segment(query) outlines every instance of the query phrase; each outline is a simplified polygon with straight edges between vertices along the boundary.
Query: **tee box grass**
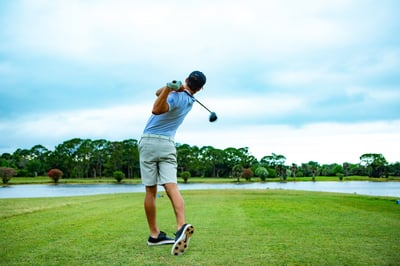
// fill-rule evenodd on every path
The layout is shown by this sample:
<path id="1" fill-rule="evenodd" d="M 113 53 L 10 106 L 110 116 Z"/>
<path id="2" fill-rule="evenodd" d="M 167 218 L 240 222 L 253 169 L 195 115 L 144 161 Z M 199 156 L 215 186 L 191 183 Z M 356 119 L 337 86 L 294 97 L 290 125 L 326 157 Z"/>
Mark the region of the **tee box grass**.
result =
<path id="1" fill-rule="evenodd" d="M 0 244 L 0 265 L 7 265 L 400 265 L 400 207 L 393 198 L 330 193 L 276 190 L 202 190 L 200 191 L 181 191 L 185 199 L 187 220 L 194 225 L 195 231 L 187 252 L 181 256 L 170 256 L 171 245 L 154 247 L 146 247 L 148 230 L 143 207 L 143 193 L 135 193 L 71 197 L 23 199 L 0 199 L 1 209 Z M 157 198 L 157 212 L 160 229 L 172 236 L 175 231 L 175 218 L 168 197 L 161 192 L 161 197 Z"/>

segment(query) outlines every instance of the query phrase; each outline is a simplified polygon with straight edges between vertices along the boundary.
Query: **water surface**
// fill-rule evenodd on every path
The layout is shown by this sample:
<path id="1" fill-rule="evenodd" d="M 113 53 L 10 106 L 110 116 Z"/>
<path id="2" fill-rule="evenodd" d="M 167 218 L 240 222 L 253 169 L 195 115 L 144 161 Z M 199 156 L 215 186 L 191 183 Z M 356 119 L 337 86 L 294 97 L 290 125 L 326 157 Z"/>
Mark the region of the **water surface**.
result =
<path id="1" fill-rule="evenodd" d="M 328 192 L 347 193 L 365 195 L 381 196 L 400 197 L 400 182 L 379 182 L 357 181 L 328 181 L 324 182 L 288 182 L 284 183 L 278 182 L 254 183 L 242 183 L 238 184 L 234 183 L 214 184 L 193 183 L 183 184 L 179 184 L 180 190 L 203 190 L 226 189 L 277 189 L 296 190 L 313 191 Z M 122 193 L 145 192 L 144 185 L 132 184 L 49 184 L 47 185 L 13 185 L 0 187 L 0 198 L 26 198 L 49 197 L 78 196 L 104 194 Z M 162 186 L 158 190 L 163 191 Z"/>

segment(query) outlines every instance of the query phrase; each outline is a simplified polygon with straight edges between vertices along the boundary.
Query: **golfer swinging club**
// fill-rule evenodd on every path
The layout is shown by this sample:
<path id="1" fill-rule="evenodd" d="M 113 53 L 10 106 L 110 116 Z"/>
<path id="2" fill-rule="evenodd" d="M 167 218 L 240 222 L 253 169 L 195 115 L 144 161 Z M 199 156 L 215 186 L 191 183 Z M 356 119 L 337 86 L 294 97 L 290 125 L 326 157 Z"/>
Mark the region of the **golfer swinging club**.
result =
<path id="1" fill-rule="evenodd" d="M 171 251 L 172 255 L 182 255 L 188 247 L 189 241 L 194 232 L 194 227 L 190 224 L 186 223 L 184 201 L 179 191 L 177 184 L 177 157 L 174 137 L 178 128 L 182 123 L 184 119 L 191 109 L 195 100 L 189 95 L 193 95 L 202 89 L 206 81 L 205 75 L 199 71 L 193 71 L 186 79 L 184 85 L 179 81 L 173 81 L 156 91 L 157 98 L 153 105 L 152 113 L 146 125 L 138 146 L 140 158 L 140 166 L 142 182 L 146 188 L 144 203 L 144 207 L 149 228 L 150 234 L 147 242 L 148 246 L 168 244 L 173 244 Z M 158 226 L 156 216 L 156 205 L 157 185 L 163 186 L 170 200 L 174 210 L 177 226 L 177 230 L 175 239 L 168 237 L 165 232 L 161 231 Z"/>

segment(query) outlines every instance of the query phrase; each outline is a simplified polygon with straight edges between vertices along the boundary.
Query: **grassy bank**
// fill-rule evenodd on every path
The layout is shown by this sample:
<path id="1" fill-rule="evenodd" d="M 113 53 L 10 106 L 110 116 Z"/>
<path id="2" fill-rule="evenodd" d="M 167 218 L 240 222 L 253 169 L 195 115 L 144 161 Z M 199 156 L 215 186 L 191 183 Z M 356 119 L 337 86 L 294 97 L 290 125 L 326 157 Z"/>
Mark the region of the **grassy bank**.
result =
<path id="1" fill-rule="evenodd" d="M 170 256 L 170 246 L 153 247 L 149 248 L 145 245 L 148 234 L 143 207 L 143 193 L 103 195 L 78 197 L 21 199 L 0 199 L 1 208 L 0 217 L 0 260 L 2 265 L 397 265 L 400 260 L 400 207 L 393 198 L 360 196 L 329 193 L 272 190 L 256 191 L 246 190 L 218 191 L 183 191 L 187 208 L 187 218 L 194 225 L 196 230 L 187 253 L 179 257 Z M 161 228 L 171 235 L 175 232 L 174 217 L 168 198 L 165 196 L 158 199 L 158 214 Z"/>
<path id="2" fill-rule="evenodd" d="M 64 184 L 85 184 L 112 183 L 116 183 L 115 179 L 111 177 L 105 177 L 101 178 L 73 178 L 67 179 L 63 178 L 59 180 L 59 183 Z M 49 177 L 45 176 L 39 176 L 37 177 L 13 177 L 9 182 L 10 185 L 27 184 L 48 184 L 53 182 Z M 199 177 L 191 177 L 188 182 L 191 183 L 233 183 L 237 182 L 237 178 L 221 178 Z M 350 176 L 343 179 L 345 181 L 372 181 L 376 182 L 395 181 L 400 181 L 400 178 L 393 177 L 385 178 L 371 178 L 363 176 Z M 295 181 L 297 182 L 312 181 L 312 177 L 301 177 L 293 178 L 289 177 L 286 181 L 290 182 Z M 317 176 L 315 181 L 339 181 L 338 177 Z M 140 178 L 132 178 L 130 179 L 123 179 L 121 183 L 130 184 L 140 184 L 141 182 Z M 282 181 L 278 178 L 267 178 L 265 182 L 279 182 Z M 260 178 L 255 177 L 250 180 L 250 182 L 261 182 Z M 243 178 L 240 178 L 240 182 L 249 182 Z M 179 182 L 183 182 L 183 179 L 179 178 Z"/>

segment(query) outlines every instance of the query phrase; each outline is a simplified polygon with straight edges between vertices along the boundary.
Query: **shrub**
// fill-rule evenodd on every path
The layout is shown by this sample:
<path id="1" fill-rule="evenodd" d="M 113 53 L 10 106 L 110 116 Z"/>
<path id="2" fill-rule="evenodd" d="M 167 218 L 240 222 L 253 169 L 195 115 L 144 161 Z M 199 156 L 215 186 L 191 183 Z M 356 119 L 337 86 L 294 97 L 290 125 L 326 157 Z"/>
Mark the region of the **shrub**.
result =
<path id="1" fill-rule="evenodd" d="M 335 174 L 337 175 L 340 181 L 342 181 L 344 176 L 344 174 L 340 173 Z"/>
<path id="2" fill-rule="evenodd" d="M 61 170 L 54 168 L 55 169 L 51 169 L 48 173 L 48 176 L 55 182 L 53 183 L 58 183 L 59 179 L 63 176 L 63 172 Z"/>
<path id="3" fill-rule="evenodd" d="M 296 177 L 304 177 L 304 174 L 302 170 L 299 170 L 296 175 Z"/>
<path id="4" fill-rule="evenodd" d="M 249 181 L 252 179 L 250 178 L 254 176 L 253 171 L 249 168 L 244 168 L 242 173 L 242 177 L 246 179 L 248 181 Z"/>
<path id="5" fill-rule="evenodd" d="M 8 184 L 8 183 L 11 178 L 12 177 L 16 175 L 16 170 L 14 168 L 6 167 L 0 167 L 0 176 L 2 179 L 3 184 Z"/>
<path id="6" fill-rule="evenodd" d="M 113 174 L 113 176 L 117 181 L 119 183 L 121 182 L 124 177 L 125 179 L 125 174 L 121 171 L 114 171 Z"/>
<path id="7" fill-rule="evenodd" d="M 191 177 L 191 173 L 189 171 L 185 171 L 181 173 L 181 177 L 183 178 L 184 183 L 187 183 L 188 179 Z"/>
<path id="8" fill-rule="evenodd" d="M 256 176 L 261 177 L 259 178 L 263 181 L 265 181 L 267 176 L 268 176 L 269 173 L 267 169 L 263 167 L 258 167 L 255 171 Z"/>

